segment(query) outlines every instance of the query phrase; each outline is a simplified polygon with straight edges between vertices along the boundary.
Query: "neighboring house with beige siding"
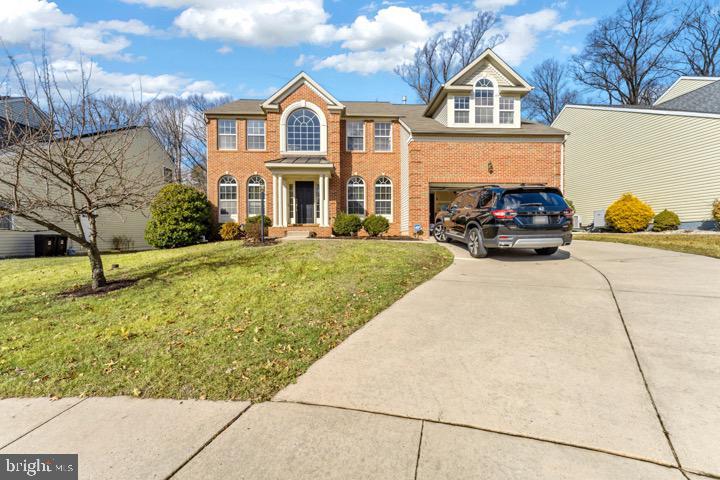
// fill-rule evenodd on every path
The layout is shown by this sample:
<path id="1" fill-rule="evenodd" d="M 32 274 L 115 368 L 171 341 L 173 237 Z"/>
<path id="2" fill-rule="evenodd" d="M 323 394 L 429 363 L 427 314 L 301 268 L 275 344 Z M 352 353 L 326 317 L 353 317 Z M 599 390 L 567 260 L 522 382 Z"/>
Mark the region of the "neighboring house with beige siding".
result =
<path id="1" fill-rule="evenodd" d="M 715 229 L 715 224 L 711 220 L 711 207 L 714 200 L 720 197 L 720 79 L 698 79 L 693 77 L 679 80 L 652 106 L 621 106 L 567 105 L 554 122 L 552 126 L 568 132 L 564 150 L 564 193 L 573 202 L 584 226 L 593 222 L 593 212 L 605 209 L 624 192 L 631 192 L 650 205 L 656 213 L 664 209 L 672 210 L 679 215 L 683 228 Z"/>
<path id="2" fill-rule="evenodd" d="M 149 219 L 149 208 L 141 210 L 103 210 L 97 218 L 98 246 L 101 251 L 114 250 L 114 237 L 125 237 L 130 241 L 129 250 L 141 250 L 151 248 L 144 239 L 145 227 Z M 146 128 L 138 128 L 126 153 L 128 158 L 137 159 L 137 168 L 142 170 L 142 175 L 156 177 L 158 189 L 165 183 L 172 181 L 173 163 L 155 136 Z M 19 217 L 6 216 L 0 218 L 0 258 L 35 256 L 34 239 L 36 235 L 50 235 L 55 233 L 46 228 Z M 70 231 L 76 231 L 72 221 L 69 217 L 68 219 L 58 219 L 56 224 Z M 81 247 L 70 239 L 67 246 L 80 253 Z M 122 135 L 127 133 L 120 131 L 106 135 Z"/>

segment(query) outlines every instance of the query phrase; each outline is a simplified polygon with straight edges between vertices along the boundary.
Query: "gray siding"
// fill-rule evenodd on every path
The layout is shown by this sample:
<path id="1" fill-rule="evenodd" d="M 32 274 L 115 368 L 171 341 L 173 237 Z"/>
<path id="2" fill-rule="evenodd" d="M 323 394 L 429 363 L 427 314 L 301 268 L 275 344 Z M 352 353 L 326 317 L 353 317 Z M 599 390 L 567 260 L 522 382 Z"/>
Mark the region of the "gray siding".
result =
<path id="1" fill-rule="evenodd" d="M 708 220 L 713 199 L 720 197 L 720 119 L 675 115 L 665 115 L 619 110 L 601 110 L 567 106 L 552 126 L 569 131 L 565 151 L 565 193 L 574 203 L 585 224 L 591 223 L 594 210 L 604 209 L 625 192 L 631 192 L 650 205 L 656 213 L 666 208 L 676 212 L 684 223 Z"/>
<path id="2" fill-rule="evenodd" d="M 448 96 L 442 103 L 436 112 L 433 118 L 438 122 L 445 126 L 448 126 L 448 104 L 453 97 Z"/>

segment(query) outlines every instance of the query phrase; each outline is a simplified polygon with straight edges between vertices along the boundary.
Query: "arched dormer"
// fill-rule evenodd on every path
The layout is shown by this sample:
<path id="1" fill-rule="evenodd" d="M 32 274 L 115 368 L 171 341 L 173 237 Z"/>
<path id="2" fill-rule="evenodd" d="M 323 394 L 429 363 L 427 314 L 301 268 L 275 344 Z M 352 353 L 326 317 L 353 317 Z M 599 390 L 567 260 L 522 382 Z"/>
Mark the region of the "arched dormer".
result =
<path id="1" fill-rule="evenodd" d="M 290 105 L 283 110 L 280 121 L 280 131 L 281 153 L 296 155 L 325 155 L 327 151 L 327 119 L 322 109 L 313 103 L 305 100 L 300 100 Z M 319 128 L 319 142 L 314 139 L 316 128 Z"/>

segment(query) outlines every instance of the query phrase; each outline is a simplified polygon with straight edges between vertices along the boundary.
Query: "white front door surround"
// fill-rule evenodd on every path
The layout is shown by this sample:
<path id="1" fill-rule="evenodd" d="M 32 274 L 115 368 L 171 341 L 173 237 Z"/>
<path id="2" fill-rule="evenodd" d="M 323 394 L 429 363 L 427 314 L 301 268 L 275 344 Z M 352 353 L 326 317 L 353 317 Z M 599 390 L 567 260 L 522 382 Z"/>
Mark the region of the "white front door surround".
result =
<path id="1" fill-rule="evenodd" d="M 291 172 L 273 172 L 273 206 L 272 219 L 274 227 L 286 227 L 296 222 L 295 215 L 296 195 L 295 182 L 314 182 L 314 197 L 313 210 L 315 223 L 322 227 L 329 227 L 329 181 L 331 173 L 327 171 L 309 173 L 305 171 L 301 173 Z"/>

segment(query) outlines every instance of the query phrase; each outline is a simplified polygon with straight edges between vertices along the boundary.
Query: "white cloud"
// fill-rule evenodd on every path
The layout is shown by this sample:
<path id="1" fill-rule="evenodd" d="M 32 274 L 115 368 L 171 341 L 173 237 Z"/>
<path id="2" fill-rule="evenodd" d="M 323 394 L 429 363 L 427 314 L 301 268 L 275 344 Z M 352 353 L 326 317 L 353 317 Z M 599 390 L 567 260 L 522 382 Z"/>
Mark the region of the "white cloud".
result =
<path id="1" fill-rule="evenodd" d="M 0 38 L 4 41 L 10 43 L 17 43 L 28 42 L 39 38 L 43 30 L 51 30 L 56 28 L 75 24 L 77 20 L 73 15 L 63 13 L 55 3 L 44 0 L 9 0 L 4 2 L 0 12 Z"/>
<path id="2" fill-rule="evenodd" d="M 115 31 L 117 32 L 135 35 L 149 35 L 155 33 L 153 29 L 141 21 L 136 19 L 126 20 L 128 21 L 118 20 L 105 20 L 96 22 L 88 25 L 101 30 Z"/>
<path id="3" fill-rule="evenodd" d="M 229 54 L 233 52 L 233 49 L 227 45 L 223 45 L 223 46 L 217 49 L 217 52 L 223 55 Z"/>
<path id="4" fill-rule="evenodd" d="M 475 0 L 474 5 L 477 9 L 482 10 L 488 10 L 497 11 L 509 6 L 512 6 L 518 3 L 518 0 Z"/>
<path id="5" fill-rule="evenodd" d="M 505 33 L 507 36 L 506 40 L 495 48 L 496 53 L 511 65 L 521 64 L 537 48 L 538 38 L 541 33 L 552 29 L 558 22 L 559 13 L 552 9 L 544 9 L 537 12 L 516 16 L 501 15 L 501 24 L 496 33 Z"/>
<path id="6" fill-rule="evenodd" d="M 342 41 L 342 47 L 351 50 L 371 50 L 381 48 L 389 48 L 409 42 L 423 41 L 430 35 L 431 29 L 418 12 L 406 7 L 391 6 L 379 11 L 373 19 L 369 19 L 365 16 L 360 16 L 349 26 L 339 28 L 336 33 L 335 38 Z"/>
<path id="7" fill-rule="evenodd" d="M 341 72 L 352 73 L 350 72 L 359 73 L 365 75 L 376 73 L 380 71 L 392 71 L 395 67 L 411 58 L 417 46 L 406 44 L 383 50 L 378 50 L 360 51 L 337 54 L 316 61 L 313 67 L 316 70 L 326 68 L 331 68 Z"/>
<path id="8" fill-rule="evenodd" d="M 565 21 L 559 23 L 553 27 L 554 30 L 563 33 L 569 33 L 573 29 L 577 27 L 584 26 L 588 26 L 592 25 L 596 22 L 596 18 L 592 17 L 592 18 L 577 19 L 573 19 Z"/>
<path id="9" fill-rule="evenodd" d="M 218 39 L 234 41 L 241 44 L 259 46 L 289 46 L 309 41 L 323 41 L 332 30 L 325 23 L 329 16 L 323 8 L 322 0 L 298 0 L 291 2 L 280 0 L 246 0 L 235 6 L 227 6 L 226 2 L 204 1 L 192 1 L 192 6 L 181 12 L 174 22 L 183 32 L 201 39 Z"/>

